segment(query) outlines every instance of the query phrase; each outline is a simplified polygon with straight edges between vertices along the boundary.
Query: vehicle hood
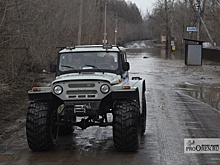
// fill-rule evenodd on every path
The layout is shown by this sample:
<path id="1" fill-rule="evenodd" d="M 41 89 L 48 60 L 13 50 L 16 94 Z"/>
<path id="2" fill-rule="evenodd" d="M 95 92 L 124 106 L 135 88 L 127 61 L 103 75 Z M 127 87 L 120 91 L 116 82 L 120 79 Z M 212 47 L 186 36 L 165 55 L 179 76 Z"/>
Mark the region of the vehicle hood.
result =
<path id="1" fill-rule="evenodd" d="M 98 72 L 90 73 L 86 72 L 84 73 L 75 73 L 67 74 L 59 76 L 56 77 L 56 81 L 55 79 L 52 83 L 53 84 L 60 82 L 67 81 L 81 81 L 85 80 L 83 81 L 92 80 L 97 80 L 101 81 L 99 80 L 107 81 L 111 84 L 118 84 L 120 82 L 121 78 L 121 76 L 116 74 L 110 73 L 102 73 Z"/>

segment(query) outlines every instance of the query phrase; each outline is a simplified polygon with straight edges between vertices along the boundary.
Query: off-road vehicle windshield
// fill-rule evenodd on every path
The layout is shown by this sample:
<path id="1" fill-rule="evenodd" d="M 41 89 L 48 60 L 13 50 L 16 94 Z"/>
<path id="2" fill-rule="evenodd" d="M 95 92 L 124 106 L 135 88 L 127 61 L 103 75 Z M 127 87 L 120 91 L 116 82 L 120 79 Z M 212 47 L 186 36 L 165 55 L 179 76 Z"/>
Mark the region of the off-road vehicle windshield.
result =
<path id="1" fill-rule="evenodd" d="M 74 70 L 72 71 L 78 71 L 94 69 L 98 71 L 109 70 L 113 71 L 117 70 L 118 66 L 118 52 L 67 52 L 69 53 L 64 53 L 60 54 L 59 65 L 59 70 L 62 72 Z"/>

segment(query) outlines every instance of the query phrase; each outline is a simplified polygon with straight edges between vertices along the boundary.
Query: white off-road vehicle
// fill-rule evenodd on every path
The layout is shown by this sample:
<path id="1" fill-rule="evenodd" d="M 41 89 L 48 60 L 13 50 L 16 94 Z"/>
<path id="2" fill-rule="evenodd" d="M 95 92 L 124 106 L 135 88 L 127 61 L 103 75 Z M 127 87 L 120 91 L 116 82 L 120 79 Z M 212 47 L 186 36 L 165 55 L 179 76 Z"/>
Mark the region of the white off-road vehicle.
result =
<path id="1" fill-rule="evenodd" d="M 50 68 L 51 72 L 55 72 L 55 79 L 49 87 L 33 87 L 28 93 L 30 103 L 27 114 L 26 127 L 27 139 L 30 149 L 34 151 L 39 151 L 50 150 L 55 147 L 57 140 L 59 134 L 64 134 L 73 133 L 75 127 L 85 129 L 91 126 L 98 126 L 102 127 L 109 126 L 113 126 L 113 138 L 115 147 L 119 151 L 137 151 L 140 145 L 141 137 L 145 132 L 146 118 L 146 107 L 145 92 L 146 90 L 145 81 L 138 77 L 134 77 L 130 81 L 128 71 L 130 67 L 126 57 L 126 52 L 123 47 L 115 46 L 91 45 L 83 45 L 85 46 L 66 47 L 61 49 L 58 54 L 58 59 L 56 64 L 52 64 Z"/>

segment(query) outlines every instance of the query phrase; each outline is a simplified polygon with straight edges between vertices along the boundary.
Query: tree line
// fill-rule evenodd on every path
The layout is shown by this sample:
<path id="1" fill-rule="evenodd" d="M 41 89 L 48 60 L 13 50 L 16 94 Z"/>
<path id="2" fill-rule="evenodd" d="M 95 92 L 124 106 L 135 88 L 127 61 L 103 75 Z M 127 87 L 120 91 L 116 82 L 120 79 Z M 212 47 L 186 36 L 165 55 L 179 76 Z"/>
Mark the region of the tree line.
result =
<path id="1" fill-rule="evenodd" d="M 35 72 L 44 68 L 48 68 L 51 61 L 55 59 L 58 51 L 55 47 L 77 45 L 80 19 L 79 21 L 81 0 L 35 0 L 0 0 L 0 71 L 0 75 L 12 78 L 17 78 L 30 72 Z M 115 40 L 115 36 L 116 24 L 117 26 L 117 44 L 121 44 L 133 40 L 138 40 L 146 38 L 146 34 L 141 14 L 136 4 L 122 0 L 82 0 L 83 3 L 82 14 L 81 44 L 102 44 L 103 40 L 104 19 L 105 2 L 107 5 L 107 15 L 106 19 L 107 29 L 107 39 L 109 44 L 114 44 Z"/>
<path id="2" fill-rule="evenodd" d="M 174 40 L 176 44 L 179 49 L 183 47 L 182 39 L 185 38 L 204 41 L 219 45 L 220 43 L 220 36 L 219 32 L 220 22 L 220 18 L 218 14 L 220 11 L 220 0 L 157 0 L 151 13 L 146 14 L 145 18 L 145 22 L 147 27 L 147 36 L 160 42 L 161 35 L 166 36 L 168 41 Z M 196 27 L 198 32 L 187 32 L 187 27 Z"/>
<path id="3" fill-rule="evenodd" d="M 115 44 L 115 40 L 120 45 L 130 41 L 146 39 L 153 39 L 160 43 L 162 35 L 167 37 L 168 47 L 171 40 L 174 40 L 177 49 L 183 48 L 184 45 L 182 41 L 183 38 L 197 39 L 214 43 L 220 44 L 219 30 L 220 24 L 220 18 L 218 14 L 220 11 L 220 0 L 157 0 L 152 11 L 143 15 L 135 4 L 129 1 L 121 0 L 37 0 L 0 0 L 0 75 L 5 77 L 18 78 L 31 72 L 41 71 L 46 68 L 48 69 L 49 64 L 55 59 L 58 51 L 57 47 L 77 45 L 79 36 L 79 26 L 81 22 L 81 44 L 103 44 L 103 38 L 105 18 L 105 4 L 107 4 L 107 14 L 106 21 L 107 39 L 109 44 Z M 199 32 L 187 32 L 187 27 L 198 27 Z M 82 9 L 82 16 L 80 13 L 81 2 L 83 2 Z"/>

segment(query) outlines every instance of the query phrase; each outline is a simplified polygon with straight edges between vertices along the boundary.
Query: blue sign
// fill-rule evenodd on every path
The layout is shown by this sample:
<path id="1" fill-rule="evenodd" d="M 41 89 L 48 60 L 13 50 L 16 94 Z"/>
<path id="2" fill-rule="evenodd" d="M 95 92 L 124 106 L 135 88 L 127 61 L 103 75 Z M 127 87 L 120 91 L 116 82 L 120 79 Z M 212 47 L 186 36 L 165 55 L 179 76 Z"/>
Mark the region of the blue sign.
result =
<path id="1" fill-rule="evenodd" d="M 196 32 L 197 30 L 197 28 L 195 27 L 187 27 L 187 31 L 192 32 Z"/>

